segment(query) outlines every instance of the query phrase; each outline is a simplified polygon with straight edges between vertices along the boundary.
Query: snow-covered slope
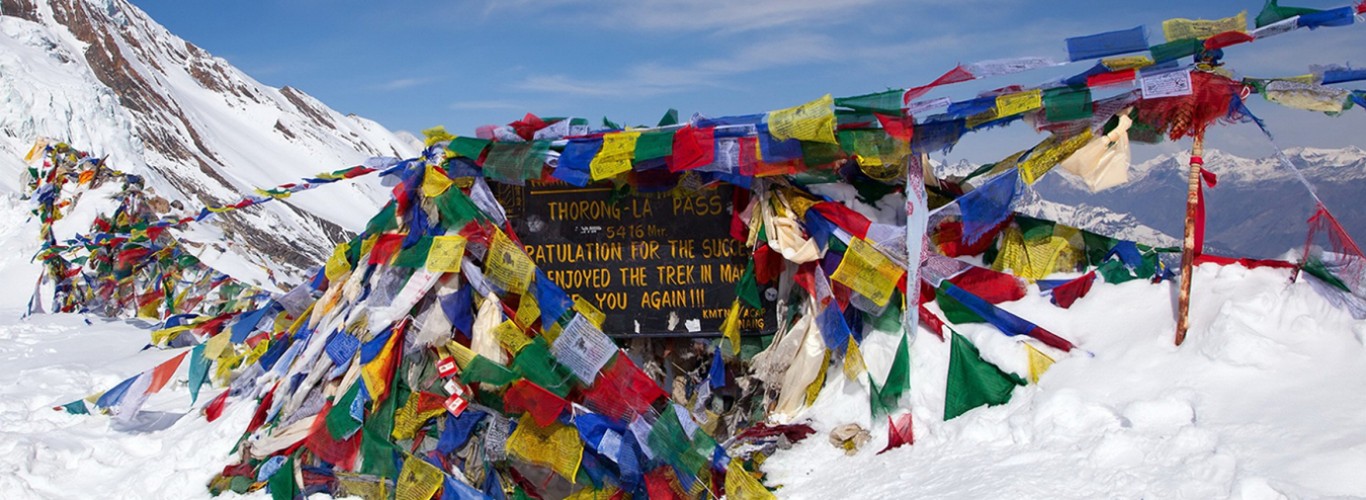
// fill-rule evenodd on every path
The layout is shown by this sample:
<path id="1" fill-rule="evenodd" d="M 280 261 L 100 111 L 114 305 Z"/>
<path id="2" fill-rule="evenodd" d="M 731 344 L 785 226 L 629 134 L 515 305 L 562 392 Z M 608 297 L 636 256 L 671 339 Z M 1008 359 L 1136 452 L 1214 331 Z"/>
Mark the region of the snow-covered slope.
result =
<path id="1" fill-rule="evenodd" d="M 0 186 L 11 192 L 17 191 L 21 157 L 39 135 L 69 142 L 76 148 L 107 156 L 110 166 L 147 175 L 151 187 L 167 198 L 185 200 L 190 207 L 234 201 L 257 187 L 267 188 L 317 173 L 357 165 L 370 156 L 414 156 L 411 136 L 402 137 L 369 120 L 336 112 L 298 89 L 266 87 L 220 59 L 172 34 L 125 0 L 2 0 L 0 8 L 0 154 Z M 222 218 L 247 259 L 266 266 L 282 261 L 296 268 L 316 263 L 344 232 L 360 228 L 388 194 L 377 182 L 349 182 L 325 188 L 327 194 L 308 193 Z"/>
<path id="2" fill-rule="evenodd" d="M 1366 324 L 1331 306 L 1304 281 L 1289 283 L 1289 271 L 1204 265 L 1197 268 L 1192 295 L 1192 329 L 1185 345 L 1173 346 L 1175 284 L 1134 281 L 1118 285 L 1100 284 L 1068 310 L 1054 307 L 1031 286 L 1031 295 L 1003 307 L 1079 344 L 1072 354 L 1048 352 L 1059 360 L 1035 385 L 1017 388 L 1008 405 L 979 408 L 948 422 L 942 421 L 950 345 L 922 330 L 912 344 L 911 404 L 916 444 L 877 454 L 887 441 L 887 420 L 870 421 L 867 380 L 849 383 L 837 366 L 828 372 L 830 379 L 813 408 L 799 418 L 811 418 L 818 434 L 768 459 L 763 467 L 780 498 L 1248 498 L 1252 499 L 1354 497 L 1366 496 L 1366 434 L 1362 425 L 1366 407 Z M 1018 341 L 984 325 L 965 325 L 957 329 L 980 348 L 985 359 L 1019 375 L 1027 374 L 1026 353 Z M 871 429 L 871 442 L 850 458 L 826 440 L 830 429 L 851 422 Z M 865 339 L 863 353 L 870 372 L 880 376 L 889 369 L 896 337 L 877 333 Z"/>

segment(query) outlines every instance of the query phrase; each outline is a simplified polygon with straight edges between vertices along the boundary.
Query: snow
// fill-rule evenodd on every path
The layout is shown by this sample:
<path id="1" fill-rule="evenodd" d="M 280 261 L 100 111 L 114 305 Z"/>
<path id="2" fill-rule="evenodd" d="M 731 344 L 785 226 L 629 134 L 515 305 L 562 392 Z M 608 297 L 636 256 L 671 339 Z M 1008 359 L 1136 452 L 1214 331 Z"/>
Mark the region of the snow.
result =
<path id="1" fill-rule="evenodd" d="M 833 382 L 807 414 L 821 433 L 766 461 L 769 485 L 783 485 L 778 494 L 786 498 L 887 498 L 907 495 L 934 498 L 1289 498 L 1366 495 L 1366 432 L 1360 425 L 1366 406 L 1361 380 L 1366 376 L 1366 324 L 1331 306 L 1304 282 L 1288 283 L 1288 271 L 1206 265 L 1198 267 L 1192 293 L 1192 328 L 1185 346 L 1172 345 L 1174 286 L 1139 282 L 1098 286 L 1069 310 L 1056 309 L 1036 293 L 1004 307 L 1078 344 L 1085 352 L 1047 353 L 1059 360 L 1038 384 L 1017 389 L 1010 404 L 974 410 L 948 423 L 941 421 L 949 346 L 922 330 L 912 345 L 912 393 L 909 398 L 915 424 L 916 444 L 876 455 L 886 442 L 887 422 L 872 423 L 874 440 L 852 458 L 827 443 L 823 435 L 837 425 L 852 422 L 869 425 L 866 384 L 847 384 L 838 368 L 828 373 Z M 1024 347 L 986 326 L 968 325 L 959 330 L 982 349 L 983 357 L 1009 371 L 1026 374 Z M 881 375 L 890 366 L 890 355 L 873 356 L 871 346 L 864 350 L 871 372 Z M 894 336 L 880 334 L 886 346 Z"/>

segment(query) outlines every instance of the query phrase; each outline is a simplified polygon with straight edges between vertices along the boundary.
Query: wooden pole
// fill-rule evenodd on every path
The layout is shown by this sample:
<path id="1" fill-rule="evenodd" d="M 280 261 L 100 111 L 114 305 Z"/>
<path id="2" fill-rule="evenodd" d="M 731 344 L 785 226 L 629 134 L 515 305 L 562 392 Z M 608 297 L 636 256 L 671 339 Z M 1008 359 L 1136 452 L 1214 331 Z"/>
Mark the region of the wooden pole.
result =
<path id="1" fill-rule="evenodd" d="M 1196 255 L 1201 249 L 1195 248 L 1195 219 L 1197 210 L 1199 186 L 1201 179 L 1201 167 L 1204 162 L 1200 158 L 1203 154 L 1203 134 L 1195 136 L 1192 148 L 1192 157 L 1189 167 L 1188 187 L 1181 269 L 1182 275 L 1178 301 L 1177 329 L 1174 343 L 1179 346 L 1184 342 L 1188 329 L 1189 305 L 1191 285 L 1193 274 L 1193 261 Z"/>

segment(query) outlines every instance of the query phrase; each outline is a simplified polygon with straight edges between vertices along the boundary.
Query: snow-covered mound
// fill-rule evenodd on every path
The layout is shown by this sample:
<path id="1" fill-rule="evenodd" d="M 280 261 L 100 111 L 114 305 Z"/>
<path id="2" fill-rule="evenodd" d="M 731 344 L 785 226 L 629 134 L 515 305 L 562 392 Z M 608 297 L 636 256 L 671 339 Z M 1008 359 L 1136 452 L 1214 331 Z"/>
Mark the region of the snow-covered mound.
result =
<path id="1" fill-rule="evenodd" d="M 1174 347 L 1173 282 L 1155 285 L 1140 281 L 1098 285 L 1069 310 L 1058 309 L 1036 293 L 1003 307 L 1077 343 L 1084 350 L 1060 358 L 1036 385 L 1017 388 L 1008 405 L 979 408 L 946 423 L 942 420 L 950 344 L 922 331 L 912 346 L 912 405 L 916 444 L 876 454 L 887 441 L 887 421 L 870 422 L 866 383 L 832 382 L 805 415 L 821 433 L 769 459 L 763 467 L 783 498 L 1298 498 L 1366 495 L 1366 432 L 1362 425 L 1366 409 L 1366 324 L 1331 306 L 1305 282 L 1289 283 L 1289 270 L 1198 266 L 1192 294 L 1192 327 L 1186 344 Z M 1027 372 L 1025 348 L 986 325 L 967 325 L 958 330 L 980 348 L 985 359 L 1022 376 Z M 872 427 L 872 441 L 851 458 L 827 442 L 824 432 L 850 422 Z M 886 371 L 891 355 L 876 356 L 865 350 L 870 372 Z M 883 334 L 880 341 L 890 353 L 896 338 Z M 830 378 L 843 378 L 839 369 L 832 369 Z"/>

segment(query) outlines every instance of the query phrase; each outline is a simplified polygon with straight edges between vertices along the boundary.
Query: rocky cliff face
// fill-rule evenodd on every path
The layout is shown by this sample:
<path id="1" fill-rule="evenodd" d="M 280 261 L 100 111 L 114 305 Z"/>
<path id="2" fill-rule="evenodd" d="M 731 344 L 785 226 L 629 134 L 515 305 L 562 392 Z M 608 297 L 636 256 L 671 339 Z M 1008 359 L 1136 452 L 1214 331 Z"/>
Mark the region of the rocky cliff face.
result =
<path id="1" fill-rule="evenodd" d="M 190 207 L 233 202 L 256 187 L 270 187 L 316 173 L 355 165 L 372 156 L 410 157 L 416 153 L 413 144 L 372 121 L 335 111 L 298 89 L 266 87 L 219 58 L 175 36 L 125 0 L 0 0 L 0 157 L 5 173 L 0 185 L 17 189 L 18 160 L 35 138 L 43 136 L 70 142 L 74 147 L 108 155 L 111 166 L 147 174 L 149 184 L 164 197 L 183 200 Z M 334 243 L 362 225 L 388 194 L 373 182 L 328 186 L 326 195 L 306 194 L 221 217 L 218 228 L 233 239 L 221 247 L 255 266 L 292 273 L 319 263 Z M 192 231 L 184 235 L 191 239 L 202 232 Z"/>

